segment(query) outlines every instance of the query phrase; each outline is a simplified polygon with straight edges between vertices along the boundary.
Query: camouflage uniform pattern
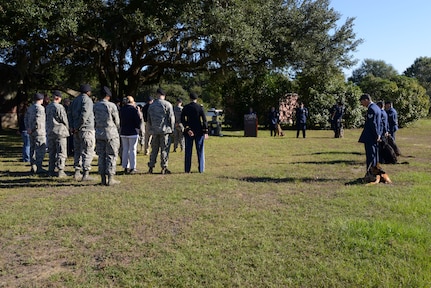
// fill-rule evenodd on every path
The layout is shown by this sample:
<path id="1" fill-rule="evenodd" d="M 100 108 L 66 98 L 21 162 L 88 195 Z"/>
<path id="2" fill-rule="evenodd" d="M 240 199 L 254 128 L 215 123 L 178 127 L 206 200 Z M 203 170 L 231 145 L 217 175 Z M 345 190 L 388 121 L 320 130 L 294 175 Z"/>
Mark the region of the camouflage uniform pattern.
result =
<path id="1" fill-rule="evenodd" d="M 31 105 L 27 111 L 24 118 L 25 126 L 27 130 L 30 137 L 30 164 L 32 165 L 32 169 L 36 164 L 37 170 L 42 170 L 42 164 L 46 151 L 46 121 L 45 108 L 40 104 L 36 104 Z"/>
<path id="2" fill-rule="evenodd" d="M 69 130 L 69 125 L 66 111 L 63 105 L 53 102 L 46 107 L 46 126 L 48 143 L 49 159 L 49 167 L 48 171 L 53 173 L 56 168 L 59 170 L 64 170 L 67 157 L 67 137 L 70 135 Z"/>
<path id="3" fill-rule="evenodd" d="M 169 150 L 170 146 L 170 134 L 172 134 L 174 129 L 175 118 L 172 105 L 170 102 L 161 99 L 157 99 L 149 106 L 148 113 L 148 120 L 147 125 L 149 125 L 149 132 L 152 136 L 150 160 L 147 166 L 151 168 L 155 167 L 156 159 L 160 148 L 160 157 L 162 170 L 163 169 L 168 167 Z"/>
<path id="4" fill-rule="evenodd" d="M 82 170 L 87 171 L 91 169 L 91 163 L 94 156 L 95 136 L 94 124 L 93 101 L 87 94 L 81 94 L 73 100 L 69 108 L 69 123 L 70 129 L 72 129 L 74 133 L 74 166 L 75 170 Z"/>
<path id="5" fill-rule="evenodd" d="M 183 107 L 179 106 L 176 106 L 172 109 L 174 110 L 175 120 L 175 127 L 173 135 L 174 139 L 174 150 L 175 152 L 179 145 L 181 149 L 181 151 L 184 150 L 185 142 L 183 133 L 184 131 L 184 127 L 182 123 L 181 122 L 181 115 Z"/>
<path id="6" fill-rule="evenodd" d="M 120 145 L 119 131 L 120 123 L 119 115 L 117 106 L 115 104 L 104 99 L 98 102 L 94 105 L 95 125 L 96 151 L 98 158 L 98 171 L 100 175 L 115 175 L 116 171 L 116 161 Z"/>

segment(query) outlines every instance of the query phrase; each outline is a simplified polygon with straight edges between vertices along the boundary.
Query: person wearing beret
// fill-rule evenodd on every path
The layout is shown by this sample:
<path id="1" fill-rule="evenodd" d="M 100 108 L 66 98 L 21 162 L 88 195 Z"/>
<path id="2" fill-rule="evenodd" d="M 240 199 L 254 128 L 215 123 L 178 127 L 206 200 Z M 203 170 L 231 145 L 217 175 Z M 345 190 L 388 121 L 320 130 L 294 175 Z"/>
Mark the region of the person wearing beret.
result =
<path id="1" fill-rule="evenodd" d="M 70 131 L 74 138 L 74 167 L 75 171 L 74 178 L 78 181 L 90 181 L 94 180 L 89 175 L 94 154 L 95 139 L 93 101 L 90 96 L 92 92 L 91 86 L 88 84 L 80 85 L 80 95 L 73 100 L 68 111 L 69 115 L 69 125 Z"/>
<path id="2" fill-rule="evenodd" d="M 165 93 L 160 87 L 156 93 L 158 97 L 148 108 L 148 120 L 147 124 L 150 125 L 149 132 L 152 136 L 150 159 L 148 163 L 149 170 L 148 173 L 152 174 L 156 163 L 157 157 L 160 150 L 160 156 L 161 174 L 171 174 L 171 172 L 168 168 L 169 153 L 170 145 L 170 137 L 174 130 L 175 118 L 172 104 L 165 100 Z"/>
<path id="3" fill-rule="evenodd" d="M 120 120 L 117 105 L 110 101 L 112 94 L 109 88 L 104 85 L 101 90 L 100 99 L 94 106 L 95 124 L 96 150 L 98 157 L 98 172 L 101 177 L 101 184 L 104 185 L 110 186 L 121 183 L 113 178 L 116 173 L 116 162 L 120 145 L 120 136 L 119 136 Z"/>
<path id="4" fill-rule="evenodd" d="M 27 132 L 30 137 L 30 156 L 31 172 L 39 174 L 46 173 L 46 171 L 42 168 L 42 164 L 46 151 L 46 118 L 45 109 L 42 105 L 44 99 L 44 95 L 40 93 L 36 93 L 33 98 L 34 102 L 28 109 L 25 115 L 24 121 Z"/>

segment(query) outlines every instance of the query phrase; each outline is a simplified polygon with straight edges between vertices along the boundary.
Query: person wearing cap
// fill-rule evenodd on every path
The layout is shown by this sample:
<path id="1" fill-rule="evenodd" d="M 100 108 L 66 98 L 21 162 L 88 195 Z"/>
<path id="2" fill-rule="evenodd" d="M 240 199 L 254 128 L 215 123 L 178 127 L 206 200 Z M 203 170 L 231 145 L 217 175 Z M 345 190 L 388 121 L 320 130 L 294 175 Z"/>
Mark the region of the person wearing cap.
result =
<path id="1" fill-rule="evenodd" d="M 392 101 L 387 101 L 385 104 L 385 109 L 387 113 L 388 117 L 388 131 L 389 133 L 392 137 L 395 142 L 395 135 L 397 130 L 399 129 L 398 124 L 398 116 L 397 111 L 393 108 L 393 104 Z"/>
<path id="2" fill-rule="evenodd" d="M 149 169 L 148 173 L 152 174 L 155 166 L 157 157 L 160 149 L 160 158 L 162 171 L 160 172 L 163 174 L 168 174 L 172 173 L 168 169 L 168 164 L 170 144 L 170 134 L 172 134 L 174 129 L 175 118 L 172 104 L 165 100 L 165 93 L 160 87 L 156 93 L 158 98 L 148 107 L 148 118 L 149 132 L 152 136 L 150 159 L 148 165 Z"/>
<path id="3" fill-rule="evenodd" d="M 48 173 L 52 176 L 65 177 L 66 173 L 64 172 L 65 164 L 67 157 L 67 137 L 70 136 L 68 119 L 66 111 L 63 105 L 61 105 L 62 96 L 60 91 L 57 90 L 53 92 L 52 101 L 46 108 L 46 125 L 47 131 L 49 163 L 48 168 Z M 57 173 L 54 171 L 57 170 Z"/>
<path id="4" fill-rule="evenodd" d="M 136 174 L 137 172 L 137 148 L 139 135 L 139 131 L 141 124 L 141 120 L 138 109 L 134 100 L 133 96 L 126 96 L 123 101 L 123 106 L 120 110 L 120 134 L 122 150 L 121 164 L 124 169 L 125 173 Z"/>
<path id="5" fill-rule="evenodd" d="M 204 144 L 204 140 L 208 138 L 208 125 L 205 113 L 201 105 L 197 104 L 198 95 L 194 93 L 190 93 L 190 103 L 184 106 L 181 116 L 181 121 L 184 126 L 185 146 L 185 173 L 190 173 L 191 169 L 193 142 L 195 142 L 198 161 L 198 169 L 199 173 L 203 173 L 205 169 Z"/>
<path id="6" fill-rule="evenodd" d="M 149 127 L 151 127 L 147 124 L 148 118 L 148 109 L 153 102 L 154 102 L 154 98 L 150 96 L 149 95 L 147 103 L 145 105 L 142 109 L 142 113 L 145 130 L 144 135 L 144 151 L 145 155 L 149 155 L 149 148 L 151 144 L 152 136 L 149 132 Z"/>
<path id="7" fill-rule="evenodd" d="M 45 109 L 42 105 L 44 99 L 44 95 L 40 93 L 36 93 L 33 98 L 34 102 L 28 109 L 25 115 L 24 121 L 27 132 L 30 137 L 30 156 L 31 172 L 39 174 L 46 173 L 46 171 L 42 168 L 42 164 L 46 151 L 46 118 Z"/>
<path id="8" fill-rule="evenodd" d="M 185 142 L 183 133 L 184 131 L 184 127 L 182 123 L 181 122 L 181 115 L 183 108 L 182 103 L 182 99 L 178 98 L 176 102 L 176 106 L 174 107 L 175 123 L 174 131 L 173 135 L 174 139 L 174 148 L 173 152 L 177 151 L 178 146 L 180 146 L 181 151 L 183 151 L 185 146 Z"/>
<path id="9" fill-rule="evenodd" d="M 116 165 L 118 153 L 120 145 L 120 139 L 119 135 L 120 121 L 117 105 L 110 101 L 112 94 L 109 88 L 103 85 L 100 96 L 101 100 L 94 104 L 95 126 L 96 150 L 98 157 L 98 172 L 101 176 L 101 184 L 104 185 L 110 186 L 121 183 L 115 179 L 114 176 L 116 173 Z"/>
<path id="10" fill-rule="evenodd" d="M 364 127 L 359 139 L 357 142 L 364 143 L 366 155 L 366 162 L 367 172 L 376 167 L 379 162 L 379 146 L 378 142 L 381 141 L 382 127 L 381 113 L 381 109 L 373 102 L 369 94 L 363 94 L 360 98 L 361 105 L 367 108 L 367 110 Z"/>
<path id="11" fill-rule="evenodd" d="M 75 180 L 88 181 L 94 180 L 89 175 L 94 154 L 95 139 L 93 102 L 91 98 L 91 87 L 88 83 L 80 86 L 80 95 L 73 100 L 68 110 L 69 124 L 70 131 L 74 138 L 74 167 L 75 171 L 74 176 Z"/>

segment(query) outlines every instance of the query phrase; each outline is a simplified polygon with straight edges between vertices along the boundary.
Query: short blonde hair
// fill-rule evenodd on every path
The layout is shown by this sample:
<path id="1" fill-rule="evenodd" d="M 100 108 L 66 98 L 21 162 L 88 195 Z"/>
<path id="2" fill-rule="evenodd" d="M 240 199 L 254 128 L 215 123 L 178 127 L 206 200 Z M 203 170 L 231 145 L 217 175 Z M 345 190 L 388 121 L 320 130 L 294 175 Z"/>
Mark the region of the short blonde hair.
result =
<path id="1" fill-rule="evenodd" d="M 135 104 L 134 98 L 132 96 L 128 96 L 123 99 L 124 104 Z"/>

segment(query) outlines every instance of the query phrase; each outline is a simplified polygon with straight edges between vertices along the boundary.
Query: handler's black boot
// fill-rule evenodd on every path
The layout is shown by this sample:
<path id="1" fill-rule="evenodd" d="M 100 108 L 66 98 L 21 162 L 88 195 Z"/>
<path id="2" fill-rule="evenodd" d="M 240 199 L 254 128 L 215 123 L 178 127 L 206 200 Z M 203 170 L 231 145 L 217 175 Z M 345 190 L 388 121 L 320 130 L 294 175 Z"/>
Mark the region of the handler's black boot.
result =
<path id="1" fill-rule="evenodd" d="M 107 179 L 105 174 L 102 174 L 101 177 L 101 185 L 107 185 Z"/>

